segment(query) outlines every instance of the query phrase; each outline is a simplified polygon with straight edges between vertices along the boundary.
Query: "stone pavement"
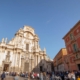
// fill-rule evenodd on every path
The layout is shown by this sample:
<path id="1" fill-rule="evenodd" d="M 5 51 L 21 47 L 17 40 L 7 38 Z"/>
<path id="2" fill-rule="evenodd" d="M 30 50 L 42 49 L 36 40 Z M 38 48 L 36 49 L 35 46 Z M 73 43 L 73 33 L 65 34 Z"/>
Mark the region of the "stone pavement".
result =
<path id="1" fill-rule="evenodd" d="M 11 76 L 5 76 L 7 77 L 3 80 L 13 80 L 15 79 Z M 24 80 L 25 79 L 20 77 L 20 80 Z M 1 80 L 1 77 L 0 79 Z"/>
<path id="2" fill-rule="evenodd" d="M 7 77 L 3 80 L 13 80 L 15 79 L 11 76 L 5 76 Z M 20 80 L 30 80 L 25 78 L 24 78 L 20 77 Z M 29 79 L 32 80 L 34 79 Z M 36 80 L 35 78 L 34 80 Z M 1 77 L 0 79 L 1 80 Z"/>

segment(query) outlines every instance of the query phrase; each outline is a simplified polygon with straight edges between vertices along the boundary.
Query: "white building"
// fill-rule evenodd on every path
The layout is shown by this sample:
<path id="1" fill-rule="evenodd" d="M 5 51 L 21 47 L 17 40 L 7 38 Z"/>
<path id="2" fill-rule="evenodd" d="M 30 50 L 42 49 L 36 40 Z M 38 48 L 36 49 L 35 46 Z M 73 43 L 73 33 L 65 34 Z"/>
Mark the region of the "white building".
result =
<path id="1" fill-rule="evenodd" d="M 19 72 L 23 71 L 21 72 L 29 71 L 27 72 L 36 71 L 40 71 L 40 67 L 42 67 L 40 66 L 45 67 L 46 69 L 46 64 L 44 64 L 45 66 L 42 66 L 42 65 L 41 61 L 44 60 L 51 60 L 47 57 L 46 52 L 45 48 L 44 51 L 43 49 L 42 51 L 39 45 L 39 39 L 37 35 L 35 33 L 33 28 L 28 26 L 24 26 L 23 29 L 18 30 L 20 31 L 17 31 L 13 39 L 8 42 L 7 38 L 5 39 L 3 38 L 1 43 L 0 44 L 0 71 L 15 71 Z"/>

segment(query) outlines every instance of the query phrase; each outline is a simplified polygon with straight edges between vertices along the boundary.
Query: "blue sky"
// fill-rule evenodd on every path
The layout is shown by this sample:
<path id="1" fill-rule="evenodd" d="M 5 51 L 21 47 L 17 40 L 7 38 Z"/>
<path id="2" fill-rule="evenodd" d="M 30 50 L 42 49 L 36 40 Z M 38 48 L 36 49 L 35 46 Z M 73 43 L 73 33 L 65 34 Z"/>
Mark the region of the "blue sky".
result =
<path id="1" fill-rule="evenodd" d="M 60 49 L 65 47 L 65 44 L 62 38 L 63 38 L 68 31 L 80 20 L 80 0 L 0 0 L 0 40 L 1 42 L 2 38 L 6 38 L 6 36 L 9 40 L 14 37 L 14 35 L 16 32 L 18 30 L 24 26 L 24 25 L 28 25 L 33 27 L 35 29 L 36 35 L 37 33 L 40 39 L 40 46 L 43 51 L 44 46 L 46 49 L 46 51 L 49 56 L 53 59 Z"/>

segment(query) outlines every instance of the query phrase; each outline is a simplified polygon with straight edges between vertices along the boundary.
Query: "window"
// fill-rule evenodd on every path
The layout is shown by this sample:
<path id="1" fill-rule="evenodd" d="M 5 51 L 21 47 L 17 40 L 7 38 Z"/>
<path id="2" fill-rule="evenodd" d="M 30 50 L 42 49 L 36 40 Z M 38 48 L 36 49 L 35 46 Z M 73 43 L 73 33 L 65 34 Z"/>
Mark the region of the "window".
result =
<path id="1" fill-rule="evenodd" d="M 7 55 L 10 55 L 10 51 L 8 51 Z"/>
<path id="2" fill-rule="evenodd" d="M 6 60 L 7 62 L 10 61 L 10 52 L 9 50 L 6 56 Z"/>
<path id="3" fill-rule="evenodd" d="M 69 46 L 69 51 L 71 51 L 71 48 Z"/>
<path id="4" fill-rule="evenodd" d="M 78 54 L 76 54 L 76 58 L 78 58 Z"/>
<path id="5" fill-rule="evenodd" d="M 77 52 L 78 48 L 77 50 L 77 45 L 75 44 L 73 44 L 73 48 L 74 52 Z"/>
<path id="6" fill-rule="evenodd" d="M 70 57 L 70 62 L 73 63 L 74 63 L 75 57 Z"/>
<path id="7" fill-rule="evenodd" d="M 78 34 L 79 30 L 79 29 L 77 29 L 76 31 Z"/>
<path id="8" fill-rule="evenodd" d="M 29 44 L 26 44 L 26 50 L 29 50 Z"/>
<path id="9" fill-rule="evenodd" d="M 73 40 L 74 38 L 73 34 L 70 34 L 70 39 Z"/>

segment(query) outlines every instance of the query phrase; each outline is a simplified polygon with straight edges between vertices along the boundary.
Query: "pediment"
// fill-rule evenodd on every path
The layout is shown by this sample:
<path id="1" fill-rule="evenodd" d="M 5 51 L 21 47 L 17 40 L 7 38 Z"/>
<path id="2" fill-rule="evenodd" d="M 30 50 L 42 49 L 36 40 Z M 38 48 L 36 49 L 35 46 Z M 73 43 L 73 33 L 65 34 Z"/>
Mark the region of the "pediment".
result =
<path id="1" fill-rule="evenodd" d="M 26 31 L 32 33 L 34 36 L 34 29 L 32 27 L 28 26 L 24 26 L 24 29 L 23 29 L 25 33 Z"/>

